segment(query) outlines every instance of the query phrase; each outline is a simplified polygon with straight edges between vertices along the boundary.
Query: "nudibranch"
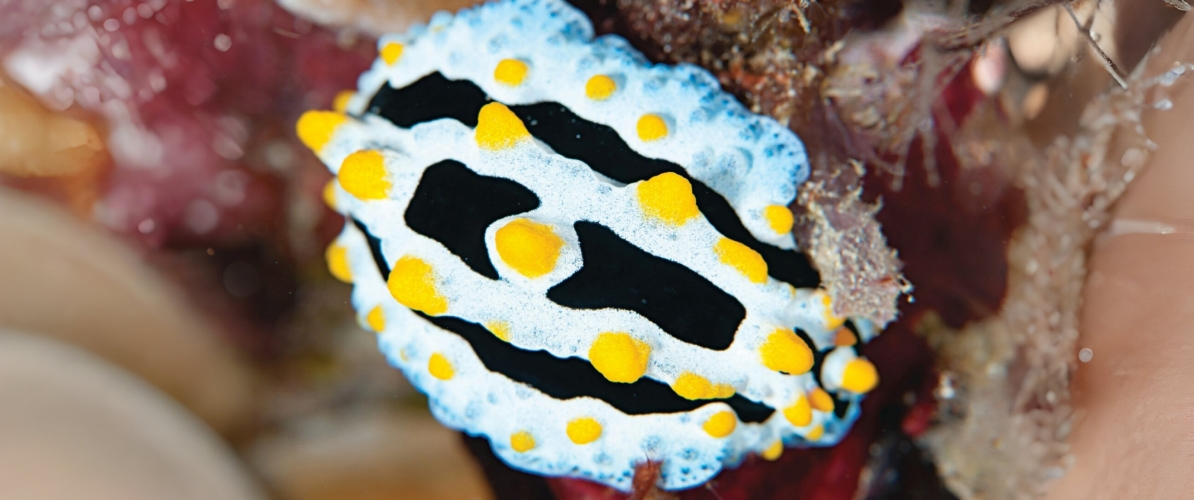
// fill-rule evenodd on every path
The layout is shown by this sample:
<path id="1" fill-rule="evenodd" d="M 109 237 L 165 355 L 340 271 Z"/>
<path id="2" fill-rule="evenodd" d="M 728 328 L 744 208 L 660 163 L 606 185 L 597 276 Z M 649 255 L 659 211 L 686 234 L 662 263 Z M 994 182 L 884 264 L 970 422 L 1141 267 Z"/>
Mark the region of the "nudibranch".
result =
<path id="1" fill-rule="evenodd" d="M 780 123 L 747 111 L 700 67 L 651 64 L 618 36 L 593 37 L 592 25 L 580 12 L 558 0 L 505 0 L 434 18 L 428 25 L 381 38 L 377 62 L 359 78 L 359 91 L 336 100 L 335 111 L 308 111 L 297 124 L 298 135 L 336 175 L 324 197 L 348 222 L 326 254 L 333 275 L 354 285 L 352 301 L 362 324 L 378 333 L 381 351 L 429 398 L 433 414 L 447 426 L 488 438 L 495 453 L 511 466 L 544 475 L 579 477 L 628 491 L 636 464 L 660 463 L 659 487 L 672 490 L 697 486 L 752 453 L 774 460 L 789 446 L 826 446 L 838 442 L 858 415 L 860 398 L 877 384 L 876 368 L 858 352 L 882 327 L 862 318 L 838 318 L 812 267 L 791 236 L 796 188 L 808 175 L 808 160 L 800 140 Z"/>

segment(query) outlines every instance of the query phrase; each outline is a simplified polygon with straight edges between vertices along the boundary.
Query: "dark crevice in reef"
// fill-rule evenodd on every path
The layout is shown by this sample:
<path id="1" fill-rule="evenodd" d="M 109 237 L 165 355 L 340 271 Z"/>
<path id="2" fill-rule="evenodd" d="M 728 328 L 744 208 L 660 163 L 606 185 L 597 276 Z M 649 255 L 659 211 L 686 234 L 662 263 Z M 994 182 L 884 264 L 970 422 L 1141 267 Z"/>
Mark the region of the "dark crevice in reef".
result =
<path id="1" fill-rule="evenodd" d="M 407 226 L 418 233 L 438 241 L 476 272 L 496 281 L 499 277 L 489 257 L 484 237 L 486 229 L 494 222 L 505 217 L 532 210 L 541 205 L 538 197 L 526 187 L 507 179 L 478 175 L 458 161 L 446 160 L 430 166 L 426 169 L 404 215 Z"/>
<path id="2" fill-rule="evenodd" d="M 562 156 L 582 161 L 596 172 L 623 183 L 637 182 L 665 172 L 675 172 L 689 180 L 701 212 L 722 235 L 742 243 L 759 252 L 767 263 L 769 274 L 775 279 L 787 282 L 799 288 L 812 288 L 820 285 L 820 276 L 802 252 L 781 249 L 758 241 L 746 229 L 725 198 L 701 182 L 690 177 L 681 166 L 664 160 L 647 158 L 634 151 L 612 128 L 583 119 L 561 104 L 548 102 L 528 105 L 514 105 L 509 108 L 519 116 L 532 134 Z M 433 73 L 401 89 L 383 86 L 369 103 L 369 112 L 380 116 L 400 127 L 408 128 L 420 123 L 443 118 L 454 119 L 470 127 L 476 127 L 478 111 L 491 99 L 478 87 L 470 81 L 450 80 L 438 73 Z"/>
<path id="3" fill-rule="evenodd" d="M 725 350 L 733 341 L 735 333 L 747 310 L 736 299 L 703 277 L 684 266 L 648 253 L 617 236 L 612 230 L 596 223 L 582 221 L 573 224 L 580 241 L 584 264 L 580 270 L 548 291 L 547 297 L 558 304 L 579 309 L 620 308 L 637 312 L 678 340 L 716 350 Z"/>
<path id="4" fill-rule="evenodd" d="M 752 423 L 764 422 L 774 412 L 772 408 L 737 395 L 727 399 L 694 401 L 680 397 L 666 384 L 644 377 L 631 384 L 609 382 L 589 362 L 579 358 L 557 358 L 548 352 L 523 350 L 499 339 L 482 326 L 458 318 L 446 316 L 433 317 L 418 313 L 425 319 L 439 327 L 457 334 L 467 341 L 489 371 L 500 373 L 516 381 L 527 384 L 554 398 L 563 400 L 580 397 L 591 397 L 603 400 L 624 413 L 632 415 L 687 412 L 714 401 L 726 402 L 735 411 L 741 421 Z"/>

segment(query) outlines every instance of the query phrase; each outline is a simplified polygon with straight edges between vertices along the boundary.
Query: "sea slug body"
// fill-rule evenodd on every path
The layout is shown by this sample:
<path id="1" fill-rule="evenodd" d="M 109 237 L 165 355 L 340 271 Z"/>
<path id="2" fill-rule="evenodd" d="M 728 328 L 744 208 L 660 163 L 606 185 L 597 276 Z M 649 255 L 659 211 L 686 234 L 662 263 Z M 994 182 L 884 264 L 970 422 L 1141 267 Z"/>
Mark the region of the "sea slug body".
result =
<path id="1" fill-rule="evenodd" d="M 338 177 L 324 195 L 348 221 L 327 255 L 334 275 L 354 285 L 353 304 L 364 324 L 377 331 L 382 352 L 430 399 L 432 411 L 445 425 L 488 438 L 496 454 L 513 467 L 545 475 L 584 478 L 628 491 L 636 465 L 649 460 L 661 463 L 660 487 L 673 490 L 697 486 L 752 453 L 775 460 L 786 446 L 828 446 L 840 440 L 857 417 L 860 399 L 878 383 L 875 368 L 857 350 L 881 328 L 863 319 L 837 317 L 816 273 L 789 233 L 794 219 L 788 207 L 809 170 L 803 146 L 795 135 L 772 119 L 749 113 L 699 67 L 652 65 L 618 36 L 595 37 L 585 16 L 558 0 L 503 0 L 451 15 L 439 14 L 426 26 L 379 40 L 379 57 L 352 96 L 338 99 L 340 111 L 310 111 L 298 121 L 298 135 Z"/>

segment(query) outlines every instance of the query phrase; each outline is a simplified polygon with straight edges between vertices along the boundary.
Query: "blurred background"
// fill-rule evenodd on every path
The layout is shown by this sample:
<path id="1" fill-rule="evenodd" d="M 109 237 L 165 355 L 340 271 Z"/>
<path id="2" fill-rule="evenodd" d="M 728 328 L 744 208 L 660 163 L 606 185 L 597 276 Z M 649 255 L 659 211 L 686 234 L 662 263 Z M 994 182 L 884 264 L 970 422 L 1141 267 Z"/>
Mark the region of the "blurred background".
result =
<path id="1" fill-rule="evenodd" d="M 507 469 L 493 458 L 486 443 L 439 426 L 427 411 L 426 400 L 386 363 L 349 303 L 350 288 L 329 275 L 322 254 L 344 221 L 321 201 L 330 174 L 295 138 L 293 123 L 305 109 L 328 109 L 376 56 L 376 36 L 467 5 L 468 0 L 0 0 L 0 499 L 455 499 L 524 498 L 612 499 L 626 496 L 580 481 L 538 479 Z M 1144 151 L 1059 188 L 1049 183 L 1107 151 L 1107 129 L 1145 101 L 1144 93 L 1111 93 L 1187 6 L 1179 0 L 1143 2 L 1132 9 L 1115 9 L 1111 2 L 854 0 L 758 1 L 593 0 L 578 2 L 601 33 L 620 33 L 655 61 L 700 63 L 754 110 L 778 118 L 805 138 L 815 170 L 796 203 L 798 239 L 851 313 L 899 320 L 865 352 L 879 367 L 883 383 L 867 400 L 862 420 L 839 447 L 786 453 L 776 464 L 753 459 L 682 498 L 970 498 L 977 492 L 1029 491 L 1059 474 L 1047 467 L 1064 453 L 1060 440 L 1013 425 L 1068 426 L 1067 367 L 1073 363 L 1077 299 L 1085 271 L 1033 274 L 1040 263 L 1079 260 L 1098 219 L 1144 162 Z M 1036 400 L 1031 419 L 1005 419 L 1009 384 L 1022 384 Z M 974 450 L 1014 431 L 1017 436 L 982 454 Z M 898 300 L 906 281 L 916 286 L 916 301 Z M 982 378 L 1010 366 L 1027 376 Z M 1099 127 L 1081 117 L 1114 116 Z"/>

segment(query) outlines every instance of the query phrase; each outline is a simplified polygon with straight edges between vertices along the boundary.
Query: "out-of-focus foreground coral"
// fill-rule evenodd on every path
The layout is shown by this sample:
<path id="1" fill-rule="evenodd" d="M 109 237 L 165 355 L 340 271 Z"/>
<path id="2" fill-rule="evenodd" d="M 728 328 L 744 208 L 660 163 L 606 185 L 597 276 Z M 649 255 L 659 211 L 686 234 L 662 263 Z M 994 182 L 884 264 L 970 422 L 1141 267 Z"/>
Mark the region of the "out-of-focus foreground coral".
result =
<path id="1" fill-rule="evenodd" d="M 1132 71 L 1181 12 L 1158 0 L 1126 5 L 1090 0 L 1006 0 L 961 2 L 850 0 L 577 0 L 600 32 L 620 34 L 657 62 L 692 62 L 710 70 L 749 107 L 786 123 L 804 139 L 814 171 L 797 198 L 797 238 L 816 263 L 843 316 L 866 310 L 895 323 L 865 349 L 882 376 L 852 433 L 835 448 L 787 451 L 776 463 L 753 458 L 703 487 L 673 495 L 645 489 L 636 498 L 1007 498 L 1034 495 L 1065 470 L 1079 300 L 1089 242 L 1106 225 L 1108 209 L 1146 162 L 1151 144 L 1135 122 L 1146 106 L 1159 106 L 1172 79 L 1144 79 Z M 220 432 L 269 491 L 285 498 L 476 498 L 569 498 L 621 498 L 616 492 L 577 480 L 546 480 L 509 470 L 494 459 L 483 442 L 459 438 L 431 420 L 423 402 L 382 359 L 348 307 L 349 289 L 327 276 L 321 252 L 341 223 L 319 200 L 327 173 L 299 148 L 291 124 L 305 108 L 328 108 L 374 57 L 376 33 L 401 29 L 438 8 L 459 8 L 464 1 L 262 0 L 0 0 L 0 182 L 57 202 L 75 215 L 5 188 L 0 196 L 1 325 L 80 345 L 152 384 Z"/>

